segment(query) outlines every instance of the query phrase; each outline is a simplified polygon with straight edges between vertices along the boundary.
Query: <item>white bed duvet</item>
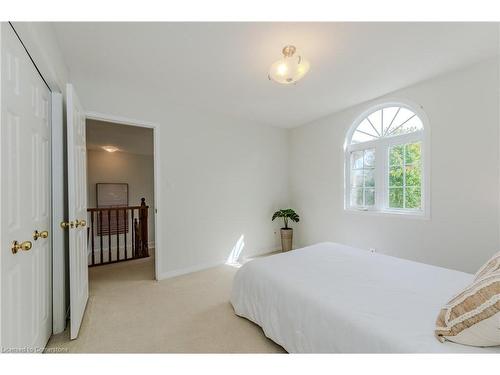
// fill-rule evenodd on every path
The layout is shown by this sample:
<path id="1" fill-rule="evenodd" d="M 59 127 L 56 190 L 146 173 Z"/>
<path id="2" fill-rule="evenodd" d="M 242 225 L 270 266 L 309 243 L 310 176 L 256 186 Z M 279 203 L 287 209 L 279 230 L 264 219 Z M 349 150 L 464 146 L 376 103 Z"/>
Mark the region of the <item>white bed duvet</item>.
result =
<path id="1" fill-rule="evenodd" d="M 440 343 L 433 335 L 435 321 L 440 308 L 463 287 L 471 281 L 473 276 L 469 274 L 388 256 L 333 243 L 322 243 L 285 253 L 256 259 L 247 263 L 239 269 L 234 279 L 231 301 L 237 315 L 247 318 L 262 327 L 266 336 L 282 346 L 289 352 L 314 353 L 348 353 L 487 352 L 500 353 L 500 347 L 478 348 L 464 346 L 448 342 Z"/>

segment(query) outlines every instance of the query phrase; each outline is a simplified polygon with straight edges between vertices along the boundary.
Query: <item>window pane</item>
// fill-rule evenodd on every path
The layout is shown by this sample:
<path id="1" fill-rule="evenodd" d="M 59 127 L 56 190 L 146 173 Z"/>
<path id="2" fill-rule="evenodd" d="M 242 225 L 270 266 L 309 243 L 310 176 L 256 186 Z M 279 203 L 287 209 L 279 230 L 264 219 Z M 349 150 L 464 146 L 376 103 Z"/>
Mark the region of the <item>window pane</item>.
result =
<path id="1" fill-rule="evenodd" d="M 403 203 L 403 188 L 389 188 L 389 207 L 394 208 L 402 208 L 404 207 Z"/>
<path id="2" fill-rule="evenodd" d="M 422 176 L 421 153 L 421 142 L 407 144 L 394 146 L 390 148 L 389 153 L 389 203 L 390 208 L 421 209 L 421 192 Z"/>
<path id="3" fill-rule="evenodd" d="M 371 123 L 370 126 L 373 125 L 372 130 L 373 131 L 375 131 L 376 130 L 376 134 L 380 137 L 383 133 L 382 132 L 382 124 L 381 117 L 382 111 L 380 110 L 371 114 L 368 118 Z M 373 130 L 373 126 L 375 129 L 375 130 Z"/>
<path id="4" fill-rule="evenodd" d="M 403 171 L 404 171 L 402 167 L 390 167 L 389 172 L 389 187 L 403 187 L 404 178 L 403 175 Z"/>
<path id="5" fill-rule="evenodd" d="M 356 189 L 351 189 L 351 196 L 350 198 L 352 207 L 353 206 L 363 206 L 363 189 L 361 188 L 354 188 Z"/>
<path id="6" fill-rule="evenodd" d="M 350 197 L 350 205 L 354 207 L 360 207 L 373 206 L 375 203 L 375 149 L 366 149 L 363 150 L 351 152 L 350 187 L 351 194 Z"/>
<path id="7" fill-rule="evenodd" d="M 421 164 L 417 163 L 415 164 L 406 166 L 405 169 L 406 176 L 405 177 L 405 185 L 409 187 L 420 187 L 421 185 L 421 170 L 420 165 Z"/>
<path id="8" fill-rule="evenodd" d="M 386 134 L 386 136 L 391 136 L 403 134 L 406 134 L 405 127 L 409 120 L 414 118 L 418 118 L 414 113 L 406 108 L 401 107 L 392 125 L 389 130 Z"/>
<path id="9" fill-rule="evenodd" d="M 421 189 L 419 188 L 413 188 L 409 187 L 411 188 L 406 188 L 405 199 L 405 208 L 414 209 L 420 209 L 421 207 Z"/>
<path id="10" fill-rule="evenodd" d="M 414 115 L 409 120 L 405 122 L 401 125 L 397 127 L 392 126 L 390 132 L 390 136 L 400 135 L 405 134 L 411 133 L 423 129 L 423 125 L 422 122 L 418 116 Z"/>
<path id="11" fill-rule="evenodd" d="M 364 172 L 365 179 L 364 182 L 364 186 L 367 187 L 375 187 L 374 170 L 375 169 L 366 169 Z"/>
<path id="12" fill-rule="evenodd" d="M 364 171 L 362 170 L 352 170 L 351 173 L 351 187 L 363 187 L 364 175 Z"/>
<path id="13" fill-rule="evenodd" d="M 388 107 L 383 109 L 383 119 L 384 135 L 388 135 L 386 134 L 391 130 L 394 123 L 395 117 L 398 111 L 399 107 Z"/>
<path id="14" fill-rule="evenodd" d="M 389 162 L 391 166 L 393 165 L 402 166 L 404 163 L 404 145 L 397 145 L 399 146 L 394 146 L 390 147 L 389 152 Z"/>
<path id="15" fill-rule="evenodd" d="M 352 144 L 367 142 L 376 139 L 376 137 L 362 133 L 362 132 L 355 131 L 352 137 L 351 143 L 354 143 Z"/>
<path id="16" fill-rule="evenodd" d="M 364 152 L 362 151 L 356 151 L 351 153 L 351 168 L 354 169 L 362 169 L 363 167 L 363 156 Z"/>
<path id="17" fill-rule="evenodd" d="M 364 167 L 374 167 L 375 165 L 375 149 L 366 149 L 364 152 Z"/>
<path id="18" fill-rule="evenodd" d="M 373 206 L 375 203 L 375 189 L 371 188 L 367 188 L 369 189 L 365 189 L 365 205 L 368 206 Z"/>
<path id="19" fill-rule="evenodd" d="M 421 146 L 420 142 L 416 142 L 418 143 L 413 143 L 405 145 L 405 163 L 407 164 L 411 164 L 420 161 L 421 155 Z"/>
<path id="20" fill-rule="evenodd" d="M 378 138 L 379 136 L 378 132 L 374 128 L 367 119 L 364 119 L 356 129 L 362 132 L 372 136 L 374 138 Z"/>

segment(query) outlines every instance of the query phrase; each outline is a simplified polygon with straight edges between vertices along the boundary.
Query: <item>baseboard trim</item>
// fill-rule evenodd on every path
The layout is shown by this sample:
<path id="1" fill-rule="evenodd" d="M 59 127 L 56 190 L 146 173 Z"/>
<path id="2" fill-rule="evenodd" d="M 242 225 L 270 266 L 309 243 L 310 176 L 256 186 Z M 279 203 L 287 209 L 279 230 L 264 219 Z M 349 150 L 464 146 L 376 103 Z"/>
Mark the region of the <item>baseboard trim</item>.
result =
<path id="1" fill-rule="evenodd" d="M 281 252 L 281 247 L 277 247 L 279 248 L 276 248 L 264 253 L 258 252 L 253 253 L 245 255 L 245 259 L 251 259 L 262 256 L 266 256 L 272 254 Z"/>
<path id="2" fill-rule="evenodd" d="M 158 281 L 167 279 L 187 274 L 200 271 L 219 266 L 226 264 L 226 260 L 221 260 L 219 261 L 201 264 L 176 270 L 174 270 L 162 273 L 156 278 Z M 248 255 L 244 258 L 255 258 L 253 257 L 263 256 L 274 253 L 280 250 L 280 249 L 275 249 L 269 252 L 263 253 L 258 253 L 255 255 Z"/>
<path id="3" fill-rule="evenodd" d="M 158 281 L 167 279 L 203 270 L 219 266 L 225 264 L 225 260 L 221 260 L 221 261 L 214 262 L 196 265 L 195 266 L 187 267 L 182 269 L 174 270 L 166 272 L 160 274 L 157 278 Z"/>

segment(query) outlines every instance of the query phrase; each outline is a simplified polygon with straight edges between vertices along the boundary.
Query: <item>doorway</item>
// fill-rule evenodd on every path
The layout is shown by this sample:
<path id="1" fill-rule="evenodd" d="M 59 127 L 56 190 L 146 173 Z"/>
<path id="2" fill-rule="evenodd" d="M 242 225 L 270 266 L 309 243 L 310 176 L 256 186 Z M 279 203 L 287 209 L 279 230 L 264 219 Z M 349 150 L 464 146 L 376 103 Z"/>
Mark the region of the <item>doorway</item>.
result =
<path id="1" fill-rule="evenodd" d="M 87 116 L 86 124 L 87 164 L 87 204 L 88 218 L 87 223 L 89 275 L 92 283 L 92 278 L 106 278 L 114 269 L 127 270 L 131 277 L 140 277 L 132 274 L 139 273 L 144 277 L 155 279 L 157 254 L 156 249 L 155 158 L 155 128 L 106 118 Z"/>
<path id="2" fill-rule="evenodd" d="M 104 122 L 117 128 L 122 125 L 135 128 L 145 128 L 152 131 L 153 143 L 153 196 L 150 202 L 145 201 L 145 205 L 149 206 L 148 223 L 156 228 L 160 226 L 157 208 L 159 203 L 158 190 L 159 175 L 158 170 L 159 151 L 158 146 L 159 130 L 156 124 L 147 123 L 93 113 L 85 112 L 79 103 L 72 86 L 68 85 L 67 89 L 68 95 L 68 106 L 71 111 L 67 112 L 68 148 L 68 166 L 85 171 L 82 176 L 82 183 L 74 183 L 70 176 L 71 168 L 68 169 L 68 197 L 72 193 L 71 184 L 85 192 L 85 205 L 81 214 L 75 215 L 69 212 L 66 219 L 60 223 L 65 229 L 61 232 L 77 233 L 84 234 L 84 244 L 83 251 L 72 249 L 70 240 L 69 266 L 55 265 L 55 274 L 69 274 L 69 278 L 76 275 L 81 275 L 82 283 L 77 279 L 74 285 L 83 285 L 86 292 L 81 299 L 79 293 L 72 293 L 70 281 L 69 304 L 63 302 L 67 300 L 64 296 L 68 294 L 68 288 L 54 288 L 54 309 L 61 312 L 57 317 L 54 313 L 54 326 L 63 328 L 53 332 L 62 333 L 66 325 L 64 312 L 70 304 L 70 339 L 76 338 L 83 318 L 88 294 L 88 282 L 89 270 L 94 273 L 103 273 L 97 269 L 103 269 L 109 266 L 102 266 L 88 267 L 94 254 L 94 262 L 98 263 L 102 259 L 108 259 L 111 252 L 111 260 L 124 259 L 125 249 L 120 250 L 118 258 L 116 250 L 118 246 L 123 248 L 125 243 L 130 244 L 134 227 L 131 220 L 126 227 L 127 233 L 127 242 L 125 236 L 123 223 L 123 208 L 119 210 L 120 213 L 107 217 L 94 214 L 93 222 L 88 210 L 94 208 L 96 204 L 91 204 L 90 191 L 95 192 L 95 187 L 88 188 L 87 157 L 87 144 L 86 130 L 88 121 Z M 161 247 L 159 241 L 161 237 L 156 230 L 151 235 L 148 231 L 148 241 L 142 242 L 148 244 L 149 254 L 155 255 L 147 258 L 151 265 L 149 269 L 150 279 L 159 279 L 160 251 Z M 78 147 L 85 155 L 79 163 L 69 163 L 70 153 L 69 146 L 72 142 L 68 132 L 77 124 L 72 124 L 74 116 L 71 112 L 78 112 L 78 123 L 82 122 L 82 129 L 75 132 L 84 136 Z M 103 251 L 104 255 L 101 259 L 101 251 L 100 242 L 103 234 L 114 234 L 111 244 L 103 241 Z M 81 259 L 76 259 L 72 262 L 71 255 L 82 254 Z M 117 262 L 108 267 L 117 266 L 125 263 L 129 263 L 129 259 L 123 262 Z M 99 146 L 111 145 L 115 140 L 111 139 Z M 129 258 L 131 246 L 127 246 L 127 258 Z M 119 220 L 118 224 L 108 222 L 112 219 Z M 97 228 L 101 224 L 108 223 L 107 227 Z M 120 236 L 120 245 L 116 237 L 117 231 Z M 54 225 L 59 227 L 60 217 Z M 93 235 L 88 227 L 93 227 Z M 94 250 L 92 250 L 92 238 L 94 242 Z M 103 179 L 98 182 L 110 182 Z M 100 142 L 102 137 L 97 137 Z M 139 218 L 136 212 L 135 218 Z"/>

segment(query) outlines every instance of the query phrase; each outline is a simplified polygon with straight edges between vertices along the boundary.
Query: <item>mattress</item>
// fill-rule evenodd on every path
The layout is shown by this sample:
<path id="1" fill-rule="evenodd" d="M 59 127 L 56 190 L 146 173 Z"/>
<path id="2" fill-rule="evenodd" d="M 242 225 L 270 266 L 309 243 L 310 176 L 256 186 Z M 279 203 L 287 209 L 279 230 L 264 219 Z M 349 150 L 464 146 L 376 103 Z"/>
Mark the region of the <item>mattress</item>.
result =
<path id="1" fill-rule="evenodd" d="M 473 275 L 457 271 L 406 260 L 334 243 L 322 243 L 285 253 L 255 259 L 244 264 L 235 275 L 231 296 L 231 302 L 237 315 L 248 319 L 262 327 L 265 335 L 292 353 L 435 353 L 446 352 L 465 353 L 469 352 L 500 353 L 500 347 L 480 348 L 465 346 L 449 342 L 441 343 L 434 336 L 435 321 L 440 308 L 472 280 Z"/>

